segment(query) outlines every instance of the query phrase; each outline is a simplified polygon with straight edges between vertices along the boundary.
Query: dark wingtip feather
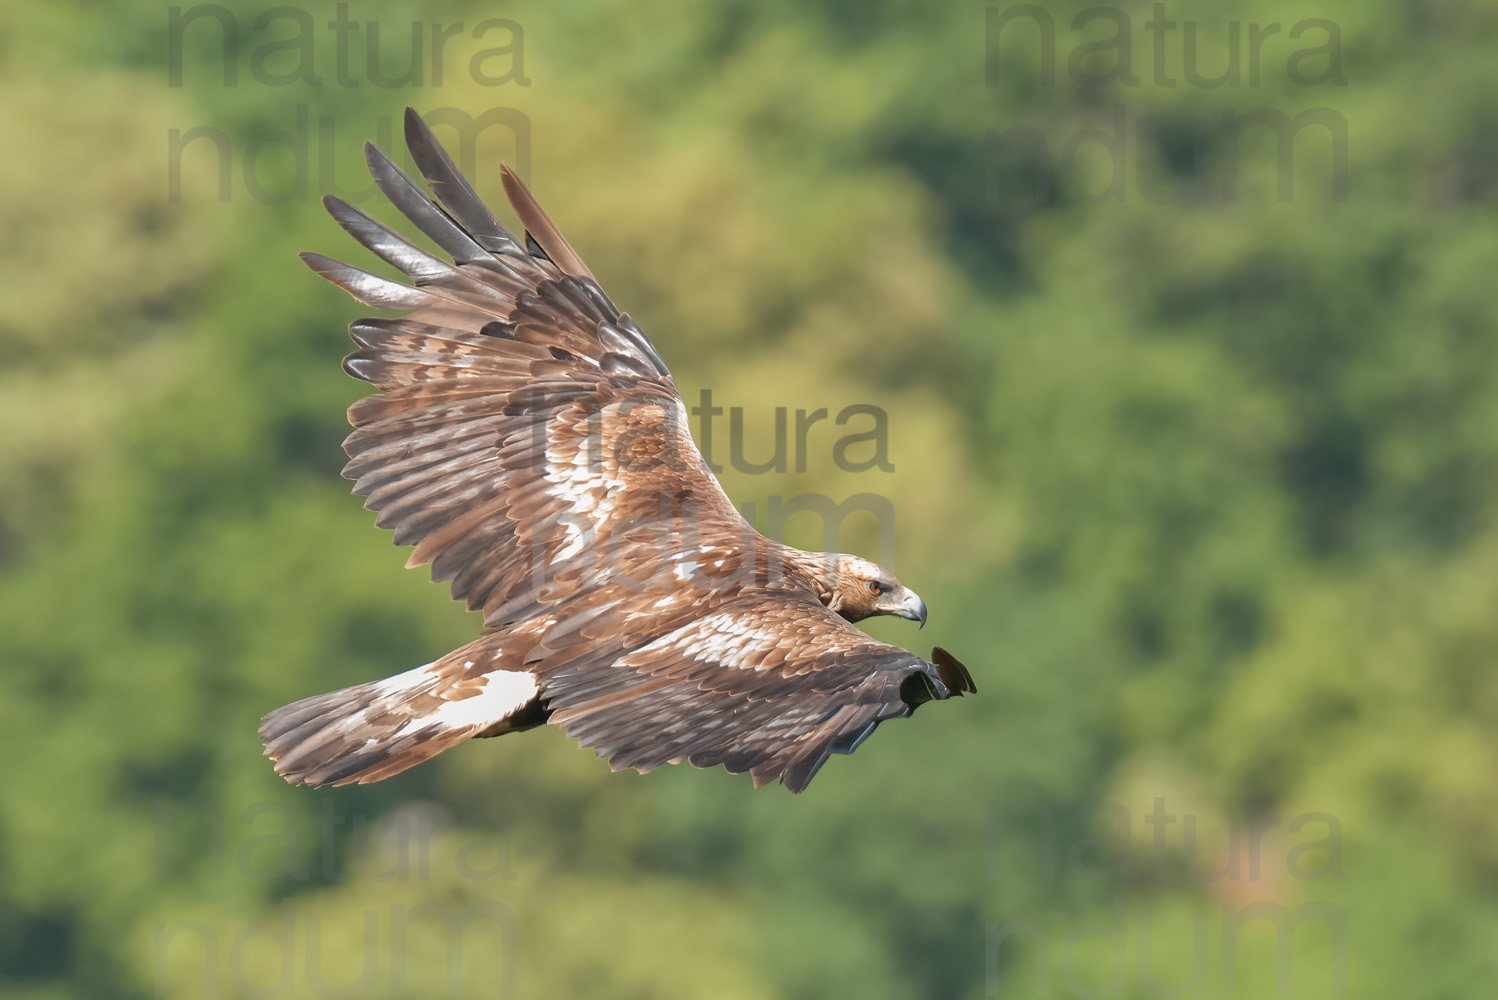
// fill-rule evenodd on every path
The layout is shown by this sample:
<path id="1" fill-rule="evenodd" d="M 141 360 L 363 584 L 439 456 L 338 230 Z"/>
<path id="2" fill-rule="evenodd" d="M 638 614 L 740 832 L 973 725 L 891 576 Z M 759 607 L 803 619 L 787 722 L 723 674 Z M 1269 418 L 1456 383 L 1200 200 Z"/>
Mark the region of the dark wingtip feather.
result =
<path id="1" fill-rule="evenodd" d="M 942 699 L 943 695 L 938 691 L 932 680 L 924 670 L 917 670 L 910 673 L 901 683 L 899 693 L 901 701 L 913 710 L 930 701 Z"/>
<path id="2" fill-rule="evenodd" d="M 345 263 L 315 252 L 300 252 L 299 258 L 317 274 L 348 292 L 356 301 L 380 309 L 414 309 L 429 304 L 429 299 L 422 289 L 389 280 L 366 272 Z"/>
<path id="3" fill-rule="evenodd" d="M 943 682 L 954 694 L 977 693 L 976 685 L 969 671 L 962 663 L 941 647 L 934 647 L 932 651 L 932 660 Z"/>
<path id="4" fill-rule="evenodd" d="M 456 166 L 429 126 L 413 108 L 407 107 L 405 114 L 404 135 L 413 161 L 426 180 L 436 198 L 476 243 L 491 253 L 523 255 L 524 251 L 510 230 L 497 219 Z"/>
<path id="5" fill-rule="evenodd" d="M 575 277 L 596 280 L 589 269 L 516 174 L 507 164 L 501 164 L 501 177 L 506 195 L 524 227 L 528 243 L 533 242 L 543 250 L 547 258 L 564 272 Z"/>
<path id="6" fill-rule="evenodd" d="M 825 743 L 820 745 L 788 766 L 782 776 L 782 782 L 787 789 L 794 794 L 800 794 L 809 784 L 828 758 L 830 751 Z"/>
<path id="7" fill-rule="evenodd" d="M 533 257 L 554 263 L 544 249 L 535 239 L 529 230 L 524 232 L 525 246 L 528 253 Z"/>
<path id="8" fill-rule="evenodd" d="M 373 143 L 367 141 L 364 146 L 366 164 L 377 185 L 391 203 L 424 233 L 461 264 L 489 258 L 489 251 L 482 247 L 420 189 L 410 177 Z"/>
<path id="9" fill-rule="evenodd" d="M 328 195 L 322 199 L 324 207 L 338 224 L 364 247 L 414 280 L 418 285 L 430 283 L 460 284 L 471 283 L 444 261 L 429 254 L 386 225 L 339 197 Z"/>

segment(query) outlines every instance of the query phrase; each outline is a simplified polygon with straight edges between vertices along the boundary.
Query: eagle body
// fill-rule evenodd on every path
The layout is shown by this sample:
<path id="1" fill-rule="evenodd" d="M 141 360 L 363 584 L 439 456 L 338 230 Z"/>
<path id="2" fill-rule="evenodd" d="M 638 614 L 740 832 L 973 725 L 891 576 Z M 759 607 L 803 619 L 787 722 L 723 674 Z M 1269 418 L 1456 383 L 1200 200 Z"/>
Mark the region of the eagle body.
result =
<path id="1" fill-rule="evenodd" d="M 365 155 L 378 186 L 404 215 L 452 258 L 443 261 L 338 198 L 324 199 L 331 214 L 358 241 L 412 280 L 395 282 L 313 253 L 302 255 L 309 266 L 368 306 L 406 312 L 405 317 L 357 320 L 345 370 L 381 390 L 351 406 L 345 474 L 398 544 L 414 546 L 407 566 L 432 565 L 432 576 L 484 617 L 485 634 L 433 662 L 391 677 L 294 702 L 267 715 L 260 731 L 268 754 L 287 781 L 317 785 L 376 781 L 405 770 L 464 740 L 555 724 L 619 768 L 646 770 L 680 760 L 752 774 L 756 785 L 776 780 L 800 792 L 831 753 L 850 753 L 881 721 L 907 715 L 920 704 L 976 690 L 966 668 L 939 648 L 930 662 L 868 636 L 850 623 L 889 613 L 925 622 L 926 606 L 887 571 L 853 555 L 805 552 L 763 537 L 740 515 L 705 465 L 688 431 L 686 410 L 663 361 L 639 327 L 616 307 L 518 178 L 505 167 L 505 190 L 525 229 L 522 242 L 485 207 L 419 116 L 407 109 L 406 141 L 435 201 L 371 144 Z"/>

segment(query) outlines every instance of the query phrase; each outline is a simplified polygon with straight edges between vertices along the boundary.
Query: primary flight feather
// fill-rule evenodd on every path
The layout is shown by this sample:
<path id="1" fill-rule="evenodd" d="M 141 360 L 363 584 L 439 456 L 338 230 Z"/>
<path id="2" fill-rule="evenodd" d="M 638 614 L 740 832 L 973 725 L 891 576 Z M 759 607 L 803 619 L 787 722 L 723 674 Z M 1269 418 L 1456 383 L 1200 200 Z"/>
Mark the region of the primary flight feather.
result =
<path id="1" fill-rule="evenodd" d="M 379 188 L 404 215 L 452 259 L 435 257 L 345 201 L 326 197 L 327 210 L 360 243 L 412 280 L 393 282 L 315 253 L 302 255 L 311 268 L 368 306 L 407 313 L 405 317 L 355 321 L 345 370 L 381 390 L 351 406 L 345 473 L 399 544 L 414 546 L 407 566 L 431 564 L 433 577 L 484 616 L 485 634 L 435 661 L 391 677 L 295 702 L 266 715 L 260 733 L 277 771 L 289 781 L 314 785 L 377 782 L 471 737 L 495 736 L 552 722 L 618 768 L 645 770 L 680 760 L 752 774 L 756 786 L 778 779 L 799 793 L 831 753 L 850 753 L 881 721 L 909 715 L 919 704 L 977 690 L 966 668 L 938 647 L 929 661 L 869 637 L 850 623 L 887 613 L 925 622 L 925 603 L 877 565 L 849 554 L 804 552 L 761 536 L 742 518 L 705 465 L 687 429 L 686 409 L 664 362 L 639 327 L 610 301 L 581 259 L 512 171 L 503 168 L 504 189 L 524 228 L 521 241 L 488 210 L 415 111 L 406 109 L 405 140 L 436 201 L 369 143 L 365 156 Z"/>

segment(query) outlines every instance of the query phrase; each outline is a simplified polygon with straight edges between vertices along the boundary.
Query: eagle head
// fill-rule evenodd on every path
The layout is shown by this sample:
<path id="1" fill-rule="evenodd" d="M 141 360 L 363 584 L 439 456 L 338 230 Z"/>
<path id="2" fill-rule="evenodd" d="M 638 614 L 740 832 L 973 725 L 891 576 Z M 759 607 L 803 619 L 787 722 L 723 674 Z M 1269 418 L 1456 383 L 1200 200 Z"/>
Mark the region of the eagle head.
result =
<path id="1" fill-rule="evenodd" d="M 920 596 L 900 583 L 893 574 L 867 559 L 840 553 L 834 561 L 832 577 L 827 582 L 826 605 L 848 621 L 858 621 L 877 615 L 896 615 L 919 623 L 923 627 L 927 618 L 927 608 Z"/>

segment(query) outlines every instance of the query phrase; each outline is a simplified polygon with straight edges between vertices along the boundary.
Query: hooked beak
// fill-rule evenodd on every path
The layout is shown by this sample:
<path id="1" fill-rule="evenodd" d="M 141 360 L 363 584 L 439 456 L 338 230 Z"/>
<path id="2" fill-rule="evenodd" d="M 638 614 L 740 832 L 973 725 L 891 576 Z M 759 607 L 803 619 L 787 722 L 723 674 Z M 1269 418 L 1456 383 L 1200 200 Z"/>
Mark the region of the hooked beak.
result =
<path id="1" fill-rule="evenodd" d="M 903 602 L 892 609 L 891 613 L 903 618 L 918 622 L 922 629 L 927 619 L 927 608 L 920 596 L 906 588 Z"/>

